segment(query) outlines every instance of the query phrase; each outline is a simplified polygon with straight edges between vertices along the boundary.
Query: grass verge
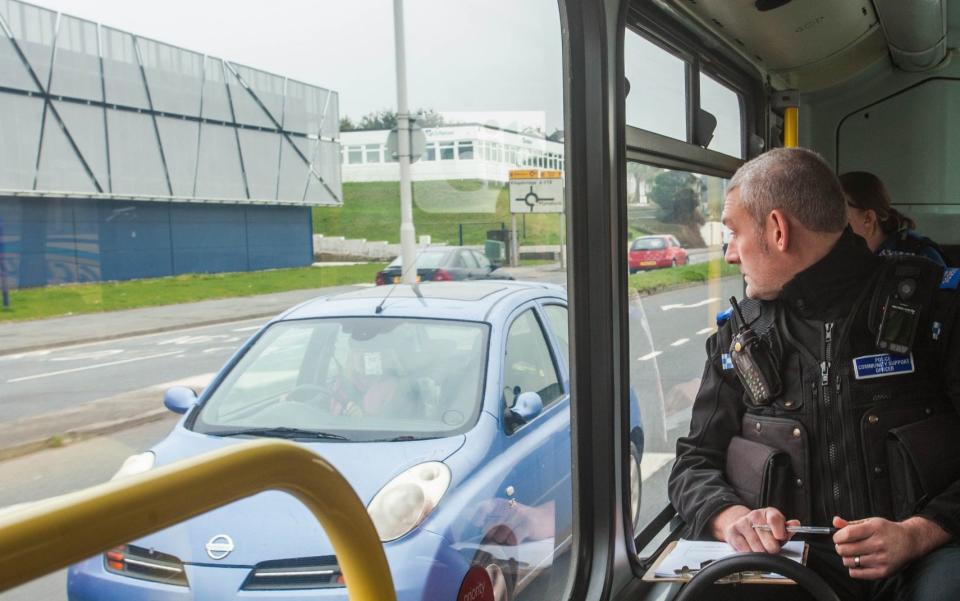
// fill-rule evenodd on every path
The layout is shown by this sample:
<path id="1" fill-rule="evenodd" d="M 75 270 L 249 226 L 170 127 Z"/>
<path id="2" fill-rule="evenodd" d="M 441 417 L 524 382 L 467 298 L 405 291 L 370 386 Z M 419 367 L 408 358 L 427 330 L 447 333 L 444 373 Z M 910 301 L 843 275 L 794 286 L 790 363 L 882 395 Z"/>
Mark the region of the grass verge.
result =
<path id="1" fill-rule="evenodd" d="M 82 284 L 35 288 L 10 291 L 10 309 L 0 308 L 0 323 L 60 316 L 183 303 L 222 298 L 246 296 L 301 289 L 325 287 L 367 282 L 372 283 L 377 271 L 383 268 L 383 262 L 357 265 L 296 268 L 251 272 L 216 274 L 193 274 L 171 277 L 118 282 Z"/>
<path id="2" fill-rule="evenodd" d="M 719 259 L 714 259 L 709 262 L 664 269 L 642 272 L 629 276 L 628 285 L 642 295 L 648 295 L 695 283 L 700 283 L 727 276 L 739 275 L 740 271 L 737 266 L 728 264 Z"/>

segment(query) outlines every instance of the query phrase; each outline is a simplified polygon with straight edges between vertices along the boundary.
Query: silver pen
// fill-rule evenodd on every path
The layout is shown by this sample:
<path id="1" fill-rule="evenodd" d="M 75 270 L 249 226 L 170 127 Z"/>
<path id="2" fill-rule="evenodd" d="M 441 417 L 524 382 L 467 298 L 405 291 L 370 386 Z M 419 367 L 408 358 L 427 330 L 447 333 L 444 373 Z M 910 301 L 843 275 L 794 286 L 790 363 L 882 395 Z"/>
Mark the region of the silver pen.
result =
<path id="1" fill-rule="evenodd" d="M 838 528 L 819 526 L 795 526 L 789 525 L 785 527 L 786 531 L 790 533 L 809 534 L 818 534 L 831 535 L 837 532 Z M 757 530 L 770 531 L 773 529 L 767 524 L 752 524 L 752 527 Z"/>

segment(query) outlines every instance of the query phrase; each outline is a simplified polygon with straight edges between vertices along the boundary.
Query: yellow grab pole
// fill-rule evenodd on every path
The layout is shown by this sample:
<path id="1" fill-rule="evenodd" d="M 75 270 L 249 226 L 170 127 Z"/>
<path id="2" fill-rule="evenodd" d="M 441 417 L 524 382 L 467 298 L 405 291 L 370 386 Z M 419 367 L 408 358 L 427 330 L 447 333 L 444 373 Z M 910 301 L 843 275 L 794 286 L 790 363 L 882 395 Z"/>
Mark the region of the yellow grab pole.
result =
<path id="1" fill-rule="evenodd" d="M 798 146 L 798 107 L 788 107 L 784 109 L 784 146 L 790 148 Z"/>
<path id="2" fill-rule="evenodd" d="M 122 544 L 261 491 L 280 490 L 297 497 L 316 516 L 332 544 L 347 587 L 350 601 L 396 601 L 395 592 L 383 548 L 364 505 L 343 476 L 329 462 L 290 441 L 260 440 L 229 447 L 64 496 L 42 501 L 0 516 L 0 592 Z"/>

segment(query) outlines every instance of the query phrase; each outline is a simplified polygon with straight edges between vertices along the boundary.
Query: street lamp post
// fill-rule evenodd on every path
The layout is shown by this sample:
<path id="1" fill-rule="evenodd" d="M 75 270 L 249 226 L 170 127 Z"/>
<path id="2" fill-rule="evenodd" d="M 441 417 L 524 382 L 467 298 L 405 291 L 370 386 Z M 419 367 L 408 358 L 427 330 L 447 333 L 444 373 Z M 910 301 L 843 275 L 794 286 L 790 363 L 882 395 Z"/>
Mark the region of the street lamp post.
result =
<path id="1" fill-rule="evenodd" d="M 400 197 L 401 219 L 400 230 L 402 274 L 401 283 L 412 284 L 416 282 L 415 235 L 412 213 L 412 202 L 410 124 L 407 99 L 403 7 L 403 0 L 394 0 L 394 17 L 397 97 L 398 157 L 400 172 Z"/>

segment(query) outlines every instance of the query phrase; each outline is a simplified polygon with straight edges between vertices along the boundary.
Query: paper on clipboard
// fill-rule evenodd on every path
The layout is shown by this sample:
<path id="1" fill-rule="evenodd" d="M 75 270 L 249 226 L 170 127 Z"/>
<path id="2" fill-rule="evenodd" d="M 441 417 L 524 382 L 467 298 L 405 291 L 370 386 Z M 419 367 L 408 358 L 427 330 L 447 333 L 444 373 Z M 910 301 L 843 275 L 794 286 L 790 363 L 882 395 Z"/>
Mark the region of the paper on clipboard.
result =
<path id="1" fill-rule="evenodd" d="M 726 543 L 710 541 L 693 541 L 680 539 L 667 547 L 645 576 L 643 580 L 665 580 L 682 581 L 688 579 L 702 568 L 717 560 L 738 553 Z M 802 541 L 790 541 L 781 547 L 781 555 L 801 564 L 805 562 L 806 544 Z M 758 574 L 751 573 L 736 581 L 747 582 L 762 582 L 792 584 L 791 580 L 777 574 L 768 573 Z"/>

